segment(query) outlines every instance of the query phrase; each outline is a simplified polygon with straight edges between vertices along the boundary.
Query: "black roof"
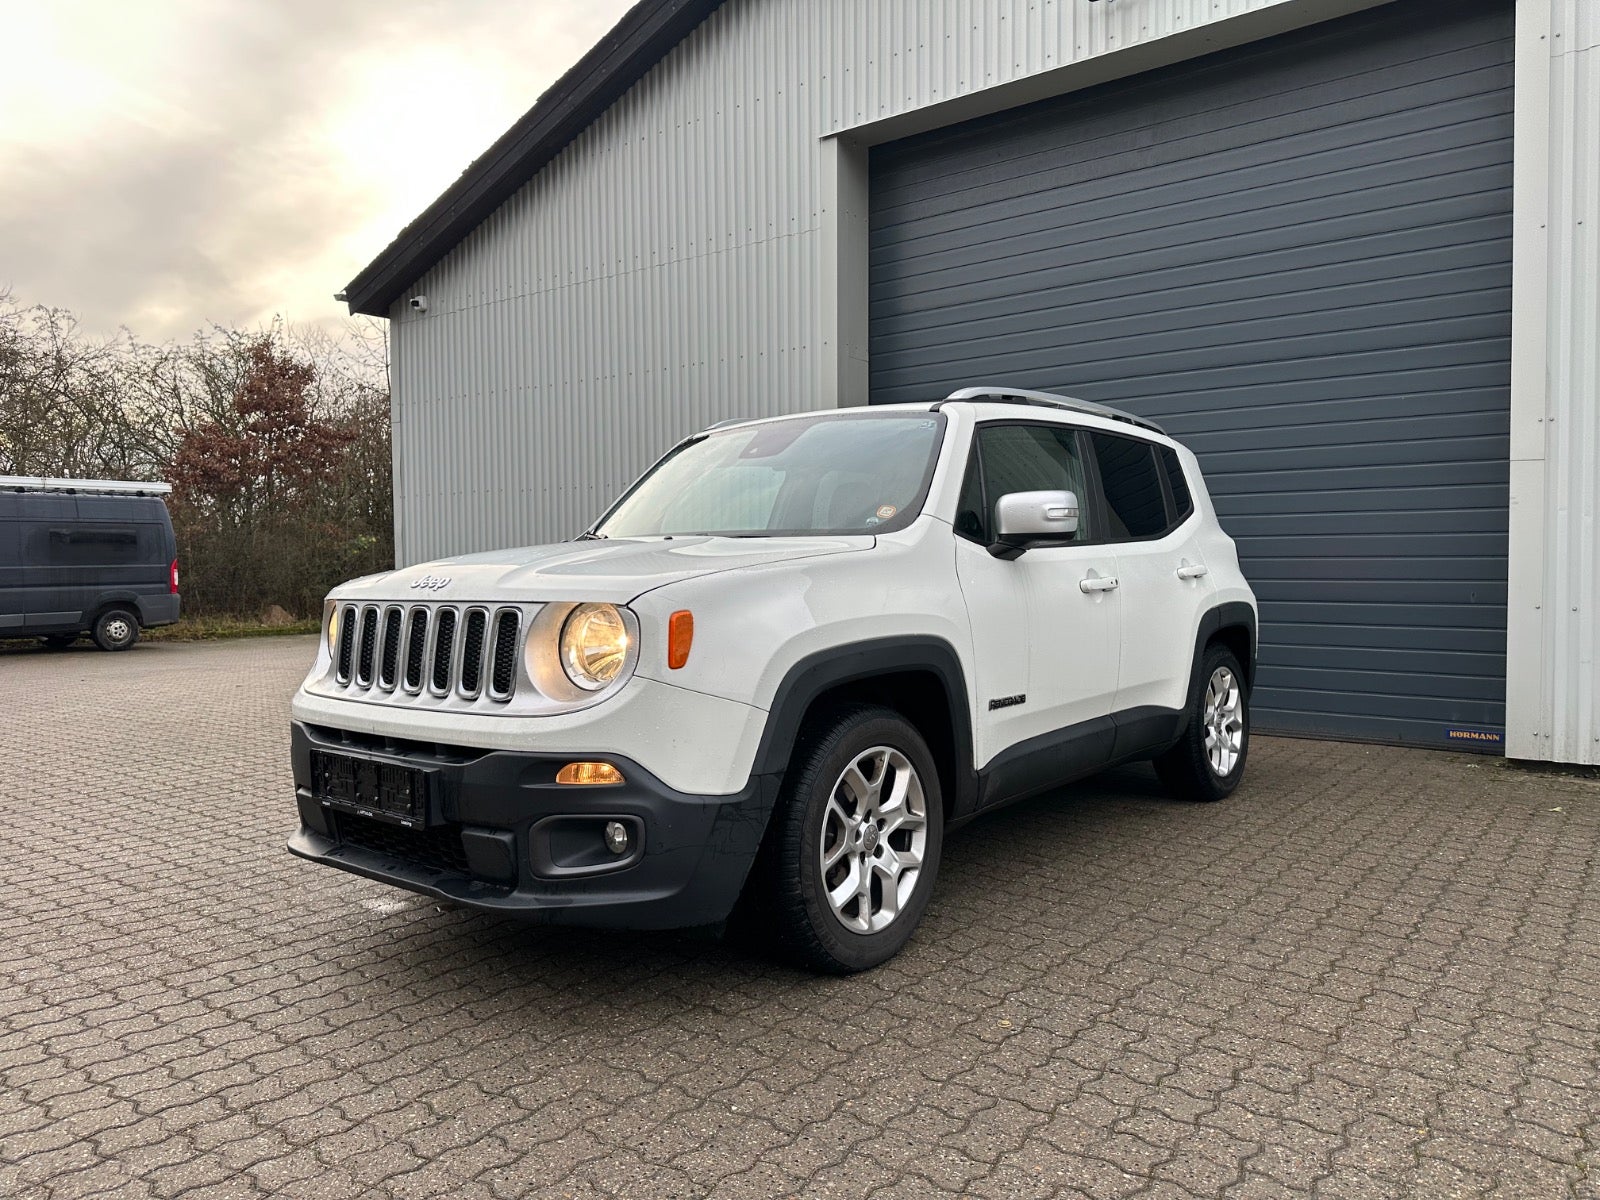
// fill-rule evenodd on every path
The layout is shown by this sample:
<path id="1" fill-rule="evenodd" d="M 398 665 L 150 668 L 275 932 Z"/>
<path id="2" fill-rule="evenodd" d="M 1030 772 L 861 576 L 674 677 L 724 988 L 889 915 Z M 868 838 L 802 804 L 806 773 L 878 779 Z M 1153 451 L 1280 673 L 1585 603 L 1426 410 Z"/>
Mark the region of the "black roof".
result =
<path id="1" fill-rule="evenodd" d="M 723 2 L 719 0 L 639 0 L 587 54 L 540 97 L 532 109 L 505 133 L 383 251 L 349 283 L 342 294 L 352 312 L 386 317 L 391 305 L 419 278 L 570 143 Z"/>

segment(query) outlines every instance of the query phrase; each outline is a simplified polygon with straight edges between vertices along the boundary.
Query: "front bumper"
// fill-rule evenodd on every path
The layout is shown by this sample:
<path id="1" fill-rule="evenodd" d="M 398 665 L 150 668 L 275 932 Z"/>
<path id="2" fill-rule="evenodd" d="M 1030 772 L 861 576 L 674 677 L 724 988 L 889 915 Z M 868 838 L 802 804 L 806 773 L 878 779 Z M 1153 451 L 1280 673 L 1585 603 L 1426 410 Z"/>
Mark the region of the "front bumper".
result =
<path id="1" fill-rule="evenodd" d="M 726 796 L 699 796 L 676 792 L 627 759 L 609 753 L 596 756 L 617 766 L 627 782 L 598 788 L 555 784 L 558 769 L 581 755 L 508 751 L 479 751 L 362 735 L 294 721 L 292 725 L 293 769 L 301 827 L 290 839 L 288 849 L 300 857 L 472 907 L 547 923 L 655 929 L 715 924 L 728 918 L 748 876 L 774 803 L 777 776 L 753 776 L 742 790 Z M 433 775 L 434 822 L 426 828 L 410 829 L 325 804 L 314 793 L 312 753 L 319 750 L 388 765 L 426 769 Z M 621 820 L 633 833 L 635 848 L 612 862 L 600 853 L 572 850 L 611 819 Z"/>

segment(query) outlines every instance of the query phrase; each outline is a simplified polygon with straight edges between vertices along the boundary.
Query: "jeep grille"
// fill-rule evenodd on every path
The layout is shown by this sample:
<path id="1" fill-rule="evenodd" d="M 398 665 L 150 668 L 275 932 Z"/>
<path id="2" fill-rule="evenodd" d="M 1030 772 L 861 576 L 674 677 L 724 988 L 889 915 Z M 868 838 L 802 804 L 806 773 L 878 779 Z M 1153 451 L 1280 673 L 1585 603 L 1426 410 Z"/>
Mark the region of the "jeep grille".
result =
<path id="1" fill-rule="evenodd" d="M 429 611 L 424 608 L 412 608 L 409 626 L 405 664 L 405 681 L 408 691 L 417 692 L 421 688 L 424 670 L 424 658 L 429 621 Z"/>
<path id="2" fill-rule="evenodd" d="M 435 697 L 504 703 L 515 695 L 522 617 L 517 607 L 349 604 L 342 607 L 334 680 L 350 693 L 369 694 L 380 691 L 419 696 L 426 692 Z"/>
<path id="3" fill-rule="evenodd" d="M 466 612 L 464 641 L 459 678 L 462 695 L 475 698 L 481 691 L 483 656 L 488 615 L 483 609 L 473 608 Z"/>
<path id="4" fill-rule="evenodd" d="M 492 698 L 499 699 L 509 698 L 515 687 L 515 670 L 520 622 L 520 614 L 514 610 L 502 610 L 497 616 L 494 638 L 489 693 Z"/>

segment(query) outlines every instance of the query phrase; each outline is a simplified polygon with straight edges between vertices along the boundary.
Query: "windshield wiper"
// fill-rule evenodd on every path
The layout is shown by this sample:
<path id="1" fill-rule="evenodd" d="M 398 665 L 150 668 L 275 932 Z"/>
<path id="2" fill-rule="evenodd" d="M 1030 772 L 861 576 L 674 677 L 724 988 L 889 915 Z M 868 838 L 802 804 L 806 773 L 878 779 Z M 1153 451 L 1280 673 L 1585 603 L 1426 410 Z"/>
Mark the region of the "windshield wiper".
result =
<path id="1" fill-rule="evenodd" d="M 587 540 L 606 540 L 606 535 L 587 530 L 577 536 L 574 540 L 578 541 Z"/>

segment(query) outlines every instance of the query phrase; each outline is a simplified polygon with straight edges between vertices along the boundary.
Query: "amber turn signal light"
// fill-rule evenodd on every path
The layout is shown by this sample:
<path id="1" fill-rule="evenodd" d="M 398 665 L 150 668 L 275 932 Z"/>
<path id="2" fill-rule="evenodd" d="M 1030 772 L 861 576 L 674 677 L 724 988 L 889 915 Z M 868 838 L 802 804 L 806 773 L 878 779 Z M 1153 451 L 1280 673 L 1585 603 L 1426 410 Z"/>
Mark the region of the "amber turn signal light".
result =
<path id="1" fill-rule="evenodd" d="M 620 784 L 624 782 L 624 778 L 620 771 L 611 764 L 603 762 L 573 762 L 565 765 L 557 772 L 556 779 L 557 784 L 582 786 Z"/>
<path id="2" fill-rule="evenodd" d="M 668 621 L 668 665 L 670 669 L 680 669 L 685 665 L 689 657 L 694 634 L 694 620 L 691 610 L 679 610 L 671 614 Z"/>

